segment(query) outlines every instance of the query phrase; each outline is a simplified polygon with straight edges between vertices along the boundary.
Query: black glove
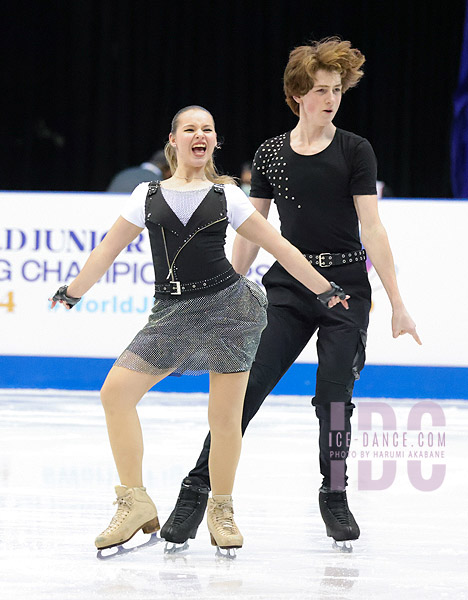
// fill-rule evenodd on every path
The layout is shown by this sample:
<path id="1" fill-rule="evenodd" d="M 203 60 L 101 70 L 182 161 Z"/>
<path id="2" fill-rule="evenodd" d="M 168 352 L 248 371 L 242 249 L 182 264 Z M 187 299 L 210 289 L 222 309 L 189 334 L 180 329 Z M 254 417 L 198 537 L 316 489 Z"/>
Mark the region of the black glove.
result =
<path id="1" fill-rule="evenodd" d="M 68 286 L 61 286 L 57 291 L 52 298 L 53 301 L 63 301 L 71 308 L 81 300 L 81 297 L 77 298 L 72 297 L 68 296 L 66 292 L 67 292 Z"/>
<path id="2" fill-rule="evenodd" d="M 329 308 L 328 303 L 334 296 L 338 296 L 342 300 L 346 299 L 346 294 L 342 288 L 332 281 L 329 281 L 332 289 L 317 295 L 317 298 L 325 307 Z"/>

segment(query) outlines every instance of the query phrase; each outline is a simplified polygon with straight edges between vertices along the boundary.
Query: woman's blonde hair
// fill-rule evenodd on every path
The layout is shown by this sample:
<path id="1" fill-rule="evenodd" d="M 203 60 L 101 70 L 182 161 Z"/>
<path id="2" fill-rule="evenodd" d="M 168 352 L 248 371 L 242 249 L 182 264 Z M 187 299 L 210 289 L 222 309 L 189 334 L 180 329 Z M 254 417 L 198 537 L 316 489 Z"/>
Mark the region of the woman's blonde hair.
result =
<path id="1" fill-rule="evenodd" d="M 320 70 L 339 73 L 341 77 L 342 89 L 343 93 L 355 86 L 364 74 L 360 68 L 365 61 L 365 56 L 357 49 L 351 47 L 351 42 L 342 40 L 338 37 L 329 37 L 319 41 L 315 41 L 308 45 L 296 47 L 290 54 L 288 63 L 285 69 L 283 81 L 286 102 L 295 115 L 299 116 L 299 104 L 295 101 L 293 96 L 303 96 L 314 86 L 316 73 Z"/>
<path id="2" fill-rule="evenodd" d="M 235 184 L 235 180 L 231 177 L 227 175 L 223 175 L 219 174 L 215 166 L 214 161 L 212 156 L 205 166 L 205 174 L 208 180 L 214 183 L 229 184 Z M 172 174 L 174 173 L 177 167 L 177 154 L 175 149 L 168 140 L 165 146 L 164 152 Z M 179 110 L 172 120 L 171 127 L 171 133 L 174 135 L 177 129 L 180 115 L 190 110 L 195 109 L 202 110 L 209 114 L 214 121 L 213 117 L 209 111 L 203 107 L 196 105 L 189 105 Z"/>

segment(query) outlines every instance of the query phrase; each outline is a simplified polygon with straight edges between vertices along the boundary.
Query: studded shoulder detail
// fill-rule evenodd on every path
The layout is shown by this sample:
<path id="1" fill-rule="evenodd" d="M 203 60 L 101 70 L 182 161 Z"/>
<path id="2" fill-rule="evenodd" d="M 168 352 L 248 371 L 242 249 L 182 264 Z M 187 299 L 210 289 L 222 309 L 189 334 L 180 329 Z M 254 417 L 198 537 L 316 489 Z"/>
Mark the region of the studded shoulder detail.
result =
<path id="1" fill-rule="evenodd" d="M 266 177 L 273 188 L 276 197 L 295 200 L 295 197 L 290 194 L 289 185 L 289 178 L 287 174 L 287 164 L 284 155 L 284 146 L 286 138 L 286 132 L 275 137 L 265 141 L 260 147 L 255 157 L 253 165 Z"/>

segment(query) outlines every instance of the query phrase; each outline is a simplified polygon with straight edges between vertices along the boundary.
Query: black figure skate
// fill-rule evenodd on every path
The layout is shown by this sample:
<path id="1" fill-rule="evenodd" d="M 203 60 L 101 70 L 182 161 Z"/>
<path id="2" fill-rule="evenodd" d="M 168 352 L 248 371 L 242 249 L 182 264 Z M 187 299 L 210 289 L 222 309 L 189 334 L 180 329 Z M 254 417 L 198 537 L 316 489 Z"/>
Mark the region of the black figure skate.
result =
<path id="1" fill-rule="evenodd" d="M 161 530 L 161 537 L 167 541 L 164 552 L 169 553 L 180 552 L 188 548 L 187 540 L 195 538 L 199 526 L 203 518 L 207 504 L 209 493 L 209 487 L 196 477 L 188 477 L 183 480 L 175 508 Z M 172 542 L 172 546 L 168 545 Z"/>
<path id="2" fill-rule="evenodd" d="M 358 539 L 360 535 L 360 530 L 348 506 L 347 500 L 346 491 L 333 491 L 328 488 L 322 487 L 319 492 L 319 503 L 320 511 L 326 527 L 327 536 L 334 538 L 333 548 L 337 549 L 343 552 L 352 552 L 353 548 L 350 541 Z M 342 541 L 342 545 L 337 543 Z"/>

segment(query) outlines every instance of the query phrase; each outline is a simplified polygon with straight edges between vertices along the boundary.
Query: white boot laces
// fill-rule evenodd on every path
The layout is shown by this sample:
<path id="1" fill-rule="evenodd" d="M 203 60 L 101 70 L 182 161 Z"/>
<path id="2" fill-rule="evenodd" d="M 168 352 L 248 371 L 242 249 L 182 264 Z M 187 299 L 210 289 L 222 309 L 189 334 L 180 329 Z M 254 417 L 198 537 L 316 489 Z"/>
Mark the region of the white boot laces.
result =
<path id="1" fill-rule="evenodd" d="M 118 508 L 116 513 L 104 533 L 110 533 L 114 531 L 122 524 L 129 514 L 133 503 L 133 498 L 129 495 L 123 497 L 118 497 L 112 504 L 118 504 Z"/>
<path id="2" fill-rule="evenodd" d="M 224 530 L 228 529 L 230 534 L 237 534 L 237 528 L 234 522 L 233 516 L 233 512 L 232 507 L 225 503 L 221 504 L 215 505 L 215 513 L 216 523 L 219 529 Z"/>

